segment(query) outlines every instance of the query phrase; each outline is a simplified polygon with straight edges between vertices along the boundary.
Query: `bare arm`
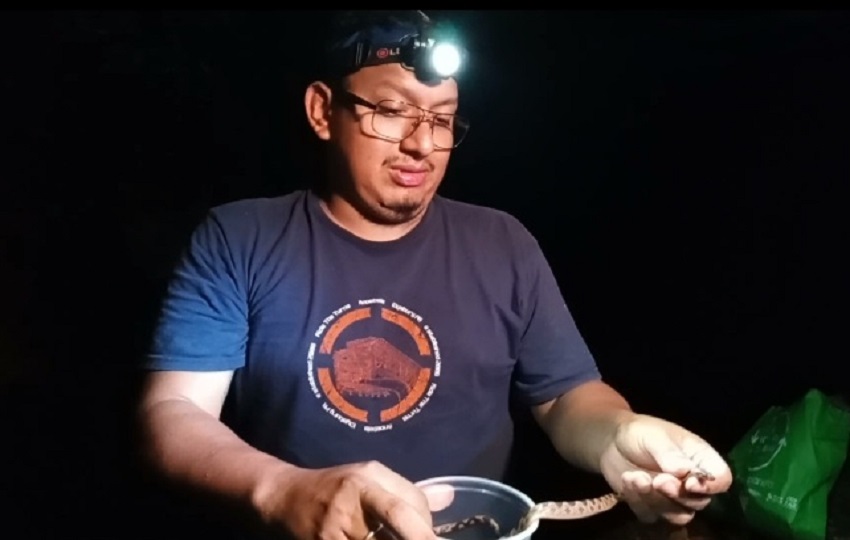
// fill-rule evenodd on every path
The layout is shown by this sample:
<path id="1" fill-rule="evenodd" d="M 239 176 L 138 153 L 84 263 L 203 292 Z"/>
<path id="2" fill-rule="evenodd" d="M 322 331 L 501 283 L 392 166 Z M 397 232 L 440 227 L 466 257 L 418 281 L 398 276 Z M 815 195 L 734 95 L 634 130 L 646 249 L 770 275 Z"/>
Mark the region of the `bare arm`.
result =
<path id="1" fill-rule="evenodd" d="M 190 488 L 212 496 L 242 512 L 255 513 L 274 485 L 274 479 L 292 472 L 295 468 L 291 465 L 257 450 L 246 443 L 220 421 L 219 417 L 232 376 L 232 372 L 154 372 L 148 376 L 139 410 L 141 424 L 142 448 L 144 461 L 177 485 Z"/>
<path id="2" fill-rule="evenodd" d="M 731 471 L 720 455 L 703 439 L 682 427 L 659 418 L 633 412 L 624 398 L 615 390 L 600 380 L 584 384 L 556 399 L 533 408 L 533 414 L 560 454 L 571 463 L 602 475 L 642 521 L 652 522 L 660 517 L 674 524 L 683 525 L 689 522 L 697 511 L 708 506 L 712 494 L 726 491 L 732 483 Z M 688 475 L 695 471 L 703 474 L 694 478 Z"/>
<path id="3" fill-rule="evenodd" d="M 273 530 L 286 530 L 297 538 L 317 538 L 364 537 L 377 520 L 396 532 L 400 540 L 432 540 L 434 535 L 430 527 L 430 514 L 424 494 L 410 482 L 378 463 L 370 462 L 313 470 L 297 467 L 252 447 L 220 421 L 220 414 L 232 376 L 232 372 L 156 372 L 149 376 L 139 408 L 143 457 L 148 464 L 175 485 L 209 496 L 235 510 L 247 526 Z"/>
<path id="4" fill-rule="evenodd" d="M 562 457 L 575 465 L 594 472 L 600 472 L 600 460 L 603 453 L 612 444 L 618 428 L 623 422 L 634 417 L 629 405 L 623 396 L 606 383 L 599 381 L 593 381 L 581 385 L 558 398 L 532 408 L 532 412 L 536 420 L 552 442 L 555 448 Z"/>

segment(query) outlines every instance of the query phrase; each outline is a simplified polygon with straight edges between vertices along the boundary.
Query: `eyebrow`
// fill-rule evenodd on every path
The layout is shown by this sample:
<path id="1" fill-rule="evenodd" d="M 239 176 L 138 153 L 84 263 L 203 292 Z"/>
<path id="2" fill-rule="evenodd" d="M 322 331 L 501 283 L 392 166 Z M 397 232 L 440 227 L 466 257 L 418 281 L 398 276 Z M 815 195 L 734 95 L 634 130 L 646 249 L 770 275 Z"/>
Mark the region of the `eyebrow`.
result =
<path id="1" fill-rule="evenodd" d="M 378 82 L 375 86 L 379 89 L 390 89 L 402 95 L 407 99 L 414 101 L 409 89 L 403 85 L 400 85 L 387 79 L 378 81 Z M 449 97 L 430 105 L 431 108 L 450 105 L 457 105 L 459 100 L 455 97 Z"/>

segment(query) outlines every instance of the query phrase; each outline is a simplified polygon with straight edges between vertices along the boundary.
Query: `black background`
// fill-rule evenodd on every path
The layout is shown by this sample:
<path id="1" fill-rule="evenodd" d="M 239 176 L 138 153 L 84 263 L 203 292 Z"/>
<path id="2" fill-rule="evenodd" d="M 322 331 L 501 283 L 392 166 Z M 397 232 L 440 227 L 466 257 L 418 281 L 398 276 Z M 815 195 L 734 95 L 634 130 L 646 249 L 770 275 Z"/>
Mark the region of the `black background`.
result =
<path id="1" fill-rule="evenodd" d="M 454 155 L 442 194 L 506 210 L 520 218 L 541 242 L 571 308 L 604 373 L 640 410 L 684 423 L 726 450 L 768 406 L 799 398 L 808 388 L 847 393 L 845 334 L 848 167 L 850 12 L 784 11 L 537 11 L 453 13 L 473 57 L 461 89 L 462 110 L 472 121 L 471 134 Z M 129 525 L 120 536 L 163 538 L 129 483 L 127 409 L 133 394 L 132 365 L 143 349 L 168 272 L 192 227 L 209 206 L 240 198 L 277 195 L 303 185 L 317 165 L 301 102 L 310 69 L 309 55 L 322 13 L 275 11 L 159 11 L 43 12 L 2 15 L 3 168 L 0 183 L 0 293 L 0 439 L 3 447 L 0 492 L 9 499 L 0 511 L 29 528 L 24 538 L 111 538 L 115 532 L 107 517 Z M 529 479 L 555 463 L 535 429 L 523 424 L 519 457 L 544 452 L 525 473 Z"/>

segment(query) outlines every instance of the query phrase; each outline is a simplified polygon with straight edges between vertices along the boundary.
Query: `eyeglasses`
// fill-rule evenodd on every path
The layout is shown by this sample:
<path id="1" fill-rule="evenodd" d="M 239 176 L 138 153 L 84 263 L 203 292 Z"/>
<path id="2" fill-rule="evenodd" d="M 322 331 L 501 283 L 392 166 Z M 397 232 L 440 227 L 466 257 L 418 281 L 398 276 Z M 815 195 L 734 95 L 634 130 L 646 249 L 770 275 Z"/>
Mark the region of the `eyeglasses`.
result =
<path id="1" fill-rule="evenodd" d="M 371 102 L 348 91 L 342 92 L 350 102 L 369 108 L 375 113 L 371 115 L 371 126 L 373 131 L 383 138 L 397 142 L 401 141 L 412 135 L 423 121 L 428 122 L 431 127 L 431 134 L 434 146 L 438 149 L 449 149 L 456 148 L 464 139 L 469 129 L 469 121 L 455 114 L 437 113 L 406 102 L 394 100 L 382 100 L 376 103 Z"/>

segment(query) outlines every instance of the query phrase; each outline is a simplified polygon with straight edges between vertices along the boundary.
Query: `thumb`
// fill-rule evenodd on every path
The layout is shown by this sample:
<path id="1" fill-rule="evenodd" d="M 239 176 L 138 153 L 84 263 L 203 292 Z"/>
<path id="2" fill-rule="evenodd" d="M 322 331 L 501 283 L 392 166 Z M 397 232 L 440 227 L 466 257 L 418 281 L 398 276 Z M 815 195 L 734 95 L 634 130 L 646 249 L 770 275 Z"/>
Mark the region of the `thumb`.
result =
<path id="1" fill-rule="evenodd" d="M 653 438 L 645 442 L 645 449 L 656 463 L 660 471 L 677 477 L 681 477 L 689 473 L 693 469 L 694 464 L 690 458 L 683 452 L 682 448 L 678 445 L 666 435 Z"/>

